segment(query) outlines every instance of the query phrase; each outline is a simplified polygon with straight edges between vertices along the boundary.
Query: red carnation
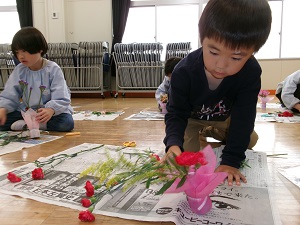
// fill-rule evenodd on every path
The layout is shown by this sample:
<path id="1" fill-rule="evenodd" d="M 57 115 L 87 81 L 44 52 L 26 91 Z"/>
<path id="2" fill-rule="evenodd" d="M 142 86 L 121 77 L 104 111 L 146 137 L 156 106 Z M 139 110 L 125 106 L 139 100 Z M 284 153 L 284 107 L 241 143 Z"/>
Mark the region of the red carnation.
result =
<path id="1" fill-rule="evenodd" d="M 81 221 L 86 222 L 91 222 L 95 220 L 95 216 L 88 210 L 84 211 L 82 211 L 79 213 L 79 217 L 78 217 Z"/>
<path id="2" fill-rule="evenodd" d="M 32 178 L 35 180 L 39 180 L 44 178 L 44 174 L 42 168 L 37 168 L 33 170 L 32 173 Z"/>
<path id="3" fill-rule="evenodd" d="M 7 176 L 7 179 L 11 182 L 13 183 L 20 182 L 22 179 L 15 174 L 11 172 L 9 172 Z"/>
<path id="4" fill-rule="evenodd" d="M 152 154 L 150 157 L 152 158 L 150 159 L 154 158 L 158 161 L 160 161 L 160 157 L 156 154 Z"/>
<path id="5" fill-rule="evenodd" d="M 86 189 L 86 196 L 89 197 L 93 196 L 94 194 L 94 187 L 90 181 L 86 181 L 86 184 L 84 188 Z"/>
<path id="6" fill-rule="evenodd" d="M 85 207 L 89 207 L 92 203 L 90 199 L 84 198 L 82 199 L 81 200 L 82 206 Z"/>
<path id="7" fill-rule="evenodd" d="M 284 111 L 283 113 L 279 113 L 278 116 L 279 117 L 293 117 L 293 113 L 291 113 L 288 111 Z"/>
<path id="8" fill-rule="evenodd" d="M 178 164 L 182 166 L 190 166 L 194 165 L 199 164 L 203 165 L 207 163 L 205 159 L 204 154 L 201 152 L 184 152 L 178 156 L 177 155 L 175 159 L 177 163 Z"/>

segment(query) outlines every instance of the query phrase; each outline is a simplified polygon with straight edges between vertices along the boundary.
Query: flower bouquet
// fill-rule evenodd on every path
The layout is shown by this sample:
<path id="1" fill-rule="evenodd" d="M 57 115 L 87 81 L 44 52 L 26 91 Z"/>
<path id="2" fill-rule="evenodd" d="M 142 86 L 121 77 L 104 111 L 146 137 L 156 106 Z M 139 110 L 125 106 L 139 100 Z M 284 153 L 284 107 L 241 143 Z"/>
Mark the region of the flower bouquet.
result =
<path id="1" fill-rule="evenodd" d="M 162 113 L 165 114 L 167 113 L 166 106 L 166 105 L 168 101 L 168 95 L 166 94 L 161 94 L 159 103 L 161 110 Z"/>
<path id="2" fill-rule="evenodd" d="M 30 136 L 32 138 L 39 138 L 40 136 L 39 123 L 36 119 L 37 112 L 31 108 L 29 108 L 26 112 L 22 111 L 21 112 L 24 120 L 29 130 Z"/>
<path id="3" fill-rule="evenodd" d="M 172 193 L 185 192 L 189 205 L 192 211 L 197 214 L 201 215 L 205 214 L 211 210 L 212 206 L 212 202 L 209 196 L 218 185 L 227 177 L 227 173 L 221 172 L 215 173 L 214 171 L 217 163 L 215 154 L 210 146 L 205 147 L 201 152 L 205 157 L 206 163 L 202 166 L 196 170 L 194 163 L 189 156 L 183 158 L 183 154 L 187 153 L 189 152 L 183 152 L 181 157 L 176 158 L 176 162 L 180 165 L 190 165 L 188 175 L 184 178 L 177 178 L 170 188 L 165 193 Z M 183 182 L 185 183 L 181 186 L 179 184 Z"/>
<path id="4" fill-rule="evenodd" d="M 40 96 L 37 109 L 36 110 L 36 111 L 31 108 L 29 103 L 32 91 L 32 87 L 31 86 L 28 90 L 28 83 L 25 81 L 20 79 L 19 84 L 22 90 L 22 97 L 20 101 L 22 101 L 25 105 L 26 106 L 25 110 L 22 110 L 21 112 L 24 120 L 29 130 L 31 139 L 32 138 L 39 138 L 40 136 L 39 123 L 36 119 L 37 111 L 39 109 L 41 100 L 42 100 L 42 95 L 46 87 L 42 85 L 39 87 L 40 91 Z"/>
<path id="5" fill-rule="evenodd" d="M 107 152 L 107 159 L 92 165 L 82 172 L 80 176 L 85 176 L 89 175 L 94 176 L 99 180 L 97 185 L 93 186 L 90 181 L 86 181 L 86 194 L 87 198 L 82 199 L 83 206 L 88 207 L 88 210 L 80 212 L 79 219 L 87 221 L 83 215 L 87 215 L 91 219 L 91 214 L 99 198 L 99 192 L 94 190 L 106 190 L 101 192 L 101 196 L 106 193 L 109 193 L 120 188 L 124 191 L 137 183 L 145 183 L 147 189 L 152 184 L 158 184 L 160 188 L 156 193 L 156 195 L 167 193 L 172 193 L 183 192 L 187 195 L 187 200 L 193 212 L 197 214 L 206 214 L 212 207 L 212 203 L 209 196 L 216 186 L 220 184 L 227 176 L 227 173 L 220 172 L 216 173 L 214 172 L 216 165 L 216 157 L 211 147 L 207 146 L 203 151 L 197 152 L 183 152 L 180 156 L 169 157 L 167 161 L 161 162 L 159 156 L 149 151 L 130 153 L 130 155 L 135 154 L 135 160 L 129 159 L 123 154 L 120 154 L 118 158 L 113 158 Z"/>
<path id="6" fill-rule="evenodd" d="M 259 94 L 258 95 L 259 99 L 260 98 L 261 103 L 261 107 L 262 109 L 266 109 L 266 105 L 269 101 L 273 100 L 274 97 L 267 96 L 271 93 L 269 91 L 265 90 L 260 90 Z"/>

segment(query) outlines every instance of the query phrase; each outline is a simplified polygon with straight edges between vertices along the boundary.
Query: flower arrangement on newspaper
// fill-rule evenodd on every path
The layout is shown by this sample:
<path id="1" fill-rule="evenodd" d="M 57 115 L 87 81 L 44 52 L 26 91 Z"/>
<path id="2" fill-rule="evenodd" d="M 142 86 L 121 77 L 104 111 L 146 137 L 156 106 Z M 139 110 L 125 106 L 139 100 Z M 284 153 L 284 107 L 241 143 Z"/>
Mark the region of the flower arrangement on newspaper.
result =
<path id="1" fill-rule="evenodd" d="M 135 157 L 131 159 L 125 154 L 121 154 L 117 157 L 112 157 L 108 151 L 106 154 L 106 158 L 86 168 L 80 175 L 82 177 L 89 175 L 96 177 L 99 182 L 94 186 L 91 181 L 87 180 L 84 187 L 86 196 L 81 200 L 82 206 L 87 208 L 87 210 L 81 211 L 78 218 L 82 221 L 90 222 L 95 220 L 95 216 L 92 213 L 96 205 L 105 194 L 109 194 L 120 189 L 125 190 L 137 183 L 144 183 L 148 189 L 152 184 L 160 184 L 161 189 L 157 191 L 156 195 L 167 193 L 173 193 L 184 192 L 190 207 L 193 212 L 200 215 L 205 214 L 212 208 L 212 204 L 210 195 L 216 187 L 226 178 L 227 174 L 222 172 L 215 173 L 216 161 L 216 157 L 211 147 L 207 146 L 205 149 L 199 152 L 184 152 L 178 156 L 171 157 L 163 162 L 161 162 L 160 157 L 149 150 L 147 151 L 129 153 Z M 84 150 L 71 154 L 58 154 L 42 161 L 37 160 L 33 163 L 38 167 L 32 171 L 32 180 L 44 179 L 44 175 L 50 170 L 67 159 L 75 157 L 83 153 L 94 150 L 103 146 L 103 144 L 94 148 Z M 22 180 L 16 174 L 9 172 L 6 178 L 12 182 L 19 182 Z M 44 165 L 46 169 L 43 170 Z"/>
<path id="2" fill-rule="evenodd" d="M 39 123 L 36 119 L 37 112 L 40 107 L 43 93 L 46 88 L 43 84 L 39 87 L 40 91 L 40 95 L 36 110 L 31 109 L 30 100 L 32 92 L 32 87 L 28 88 L 28 84 L 25 80 L 20 80 L 19 83 L 20 86 L 22 91 L 22 96 L 20 100 L 25 106 L 25 110 L 21 108 L 21 112 L 25 122 L 29 130 L 30 137 L 33 138 L 40 138 Z"/>
<path id="3" fill-rule="evenodd" d="M 149 151 L 145 151 L 140 153 L 136 153 L 136 160 L 134 161 L 127 158 L 122 154 L 116 159 L 112 157 L 107 152 L 107 159 L 98 163 L 92 165 L 81 173 L 81 176 L 91 175 L 97 177 L 99 180 L 98 184 L 94 186 L 90 181 L 87 181 L 85 186 L 86 192 L 86 198 L 81 199 L 82 205 L 88 209 L 80 212 L 79 217 L 80 221 L 94 221 L 95 217 L 92 213 L 96 204 L 99 200 L 99 197 L 95 190 L 103 189 L 107 192 L 122 188 L 124 191 L 136 183 L 144 183 L 148 189 L 151 184 L 162 184 L 161 189 L 157 191 L 156 195 L 167 193 L 173 193 L 184 192 L 190 207 L 193 212 L 200 215 L 205 214 L 212 208 L 212 203 L 209 196 L 218 185 L 227 177 L 227 173 L 220 172 L 216 173 L 214 172 L 216 165 L 216 157 L 211 147 L 207 146 L 203 151 L 197 152 L 183 152 L 181 155 L 172 157 L 161 163 L 159 156 Z M 103 191 L 99 194 L 103 197 Z"/>

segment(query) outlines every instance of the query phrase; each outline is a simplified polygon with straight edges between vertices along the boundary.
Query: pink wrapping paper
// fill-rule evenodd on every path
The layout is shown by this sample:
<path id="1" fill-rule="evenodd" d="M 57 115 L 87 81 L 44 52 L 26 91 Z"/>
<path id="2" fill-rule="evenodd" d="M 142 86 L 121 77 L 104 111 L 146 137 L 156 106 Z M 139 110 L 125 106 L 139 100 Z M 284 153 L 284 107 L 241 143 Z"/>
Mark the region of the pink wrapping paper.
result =
<path id="1" fill-rule="evenodd" d="M 270 97 L 272 96 L 263 97 L 259 96 L 261 103 L 267 103 L 275 98 L 273 97 L 275 96 Z"/>
<path id="2" fill-rule="evenodd" d="M 261 107 L 262 109 L 266 109 L 266 104 L 274 98 L 275 97 L 268 97 L 270 96 L 263 97 L 259 96 L 261 103 Z"/>
<path id="3" fill-rule="evenodd" d="M 30 108 L 25 112 L 21 111 L 23 117 L 26 124 L 28 128 L 30 133 L 30 137 L 33 138 L 39 138 L 40 136 L 39 123 L 36 119 L 37 112 L 34 110 Z"/>
<path id="4" fill-rule="evenodd" d="M 217 163 L 216 157 L 212 148 L 209 145 L 202 150 L 208 163 L 202 166 L 195 172 L 189 173 L 185 182 L 181 187 L 177 188 L 178 183 L 179 184 L 180 180 L 178 177 L 173 184 L 165 193 L 172 193 L 185 192 L 187 197 L 188 202 L 191 209 L 194 213 L 201 215 L 205 214 L 210 211 L 212 207 L 212 203 L 209 195 L 210 195 L 217 186 L 224 181 L 228 174 L 224 172 L 214 172 L 216 167 Z"/>

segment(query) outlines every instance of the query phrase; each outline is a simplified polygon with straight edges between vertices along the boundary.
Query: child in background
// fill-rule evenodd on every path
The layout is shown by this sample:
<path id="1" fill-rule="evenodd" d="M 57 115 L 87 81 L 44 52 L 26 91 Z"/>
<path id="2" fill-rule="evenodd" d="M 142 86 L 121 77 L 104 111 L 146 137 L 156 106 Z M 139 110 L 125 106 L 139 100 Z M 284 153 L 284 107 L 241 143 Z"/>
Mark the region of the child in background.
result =
<path id="1" fill-rule="evenodd" d="M 261 67 L 253 55 L 263 46 L 269 35 L 272 20 L 270 7 L 267 0 L 209 0 L 199 20 L 199 28 L 200 40 L 202 47 L 191 53 L 179 62 L 173 72 L 169 92 L 169 100 L 167 106 L 168 113 L 165 115 L 166 133 L 164 140 L 166 147 L 166 157 L 172 157 L 173 153 L 177 155 L 184 151 L 200 151 L 199 136 L 214 136 L 221 138 L 226 145 L 223 150 L 221 162 L 215 171 L 228 173 L 228 185 L 233 185 L 234 180 L 238 186 L 241 181 L 246 182 L 246 178 L 239 170 L 245 157 L 245 151 L 256 144 L 258 137 L 254 130 L 258 94 L 261 88 Z"/>
<path id="2" fill-rule="evenodd" d="M 276 91 L 276 96 L 280 101 L 282 105 L 282 106 L 286 107 L 294 112 L 299 112 L 300 110 L 300 70 L 299 70 L 295 72 L 286 77 L 283 81 L 278 84 Z"/>
<path id="3" fill-rule="evenodd" d="M 182 58 L 178 57 L 172 57 L 168 59 L 165 64 L 164 69 L 165 76 L 163 81 L 156 90 L 155 97 L 158 103 L 158 108 L 161 110 L 160 102 L 167 103 L 168 99 L 168 91 L 169 89 L 171 76 L 174 68 L 177 64 Z"/>
<path id="4" fill-rule="evenodd" d="M 39 122 L 41 130 L 59 131 L 71 131 L 74 127 L 74 121 L 72 117 L 73 110 L 70 104 L 71 102 L 70 90 L 67 86 L 62 70 L 55 62 L 44 59 L 43 56 L 48 50 L 48 45 L 42 33 L 34 27 L 25 27 L 20 30 L 14 35 L 11 46 L 12 51 L 14 55 L 20 62 L 14 69 L 5 85 L 4 89 L 0 95 L 0 131 L 15 130 L 24 130 L 26 124 L 21 114 L 21 110 L 26 111 L 29 107 L 37 111 L 36 120 Z"/>

